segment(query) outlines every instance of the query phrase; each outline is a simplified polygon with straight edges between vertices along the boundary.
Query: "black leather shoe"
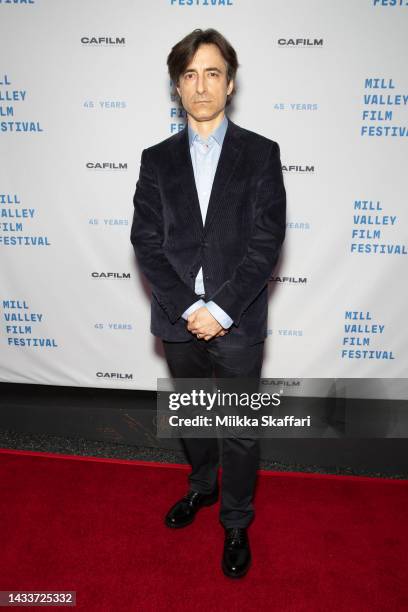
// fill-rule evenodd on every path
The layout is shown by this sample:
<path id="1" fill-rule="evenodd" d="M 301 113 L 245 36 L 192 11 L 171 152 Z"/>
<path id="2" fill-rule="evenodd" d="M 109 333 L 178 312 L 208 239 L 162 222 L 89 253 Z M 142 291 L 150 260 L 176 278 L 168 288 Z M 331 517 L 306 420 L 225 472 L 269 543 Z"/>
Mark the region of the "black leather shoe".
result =
<path id="1" fill-rule="evenodd" d="M 225 539 L 222 563 L 222 568 L 225 575 L 232 578 L 239 578 L 245 575 L 250 567 L 251 559 L 251 555 L 248 537 L 246 528 L 225 528 Z"/>
<path id="2" fill-rule="evenodd" d="M 204 506 L 209 506 L 216 503 L 218 499 L 218 486 L 216 490 L 213 494 L 202 494 L 197 491 L 191 490 L 181 499 L 172 506 L 165 517 L 165 523 L 168 527 L 175 528 L 184 527 L 192 523 L 198 510 Z"/>

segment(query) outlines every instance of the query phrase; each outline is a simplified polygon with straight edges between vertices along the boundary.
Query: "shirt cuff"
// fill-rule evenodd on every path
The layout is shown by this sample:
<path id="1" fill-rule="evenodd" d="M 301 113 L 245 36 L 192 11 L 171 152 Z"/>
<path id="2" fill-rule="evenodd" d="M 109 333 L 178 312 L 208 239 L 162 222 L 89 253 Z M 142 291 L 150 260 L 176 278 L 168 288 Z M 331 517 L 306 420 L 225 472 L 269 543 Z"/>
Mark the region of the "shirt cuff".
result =
<path id="1" fill-rule="evenodd" d="M 232 325 L 233 321 L 226 312 L 222 309 L 213 301 L 208 301 L 205 305 L 214 318 L 218 321 L 221 326 L 226 329 Z"/>
<path id="2" fill-rule="evenodd" d="M 199 299 L 186 309 L 182 315 L 181 315 L 183 319 L 187 320 L 189 315 L 199 308 L 206 305 L 203 299 Z"/>

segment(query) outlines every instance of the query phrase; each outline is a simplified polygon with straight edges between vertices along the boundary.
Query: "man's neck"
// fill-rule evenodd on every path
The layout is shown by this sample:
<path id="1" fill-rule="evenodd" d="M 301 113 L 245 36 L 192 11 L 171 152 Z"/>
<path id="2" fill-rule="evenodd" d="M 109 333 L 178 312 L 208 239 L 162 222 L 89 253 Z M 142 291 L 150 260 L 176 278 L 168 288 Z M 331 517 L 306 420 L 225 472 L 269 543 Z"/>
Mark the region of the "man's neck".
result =
<path id="1" fill-rule="evenodd" d="M 225 114 L 224 109 L 213 119 L 206 121 L 197 121 L 190 115 L 188 115 L 188 123 L 191 128 L 200 135 L 203 139 L 207 139 L 218 127 L 221 123 L 224 118 Z"/>

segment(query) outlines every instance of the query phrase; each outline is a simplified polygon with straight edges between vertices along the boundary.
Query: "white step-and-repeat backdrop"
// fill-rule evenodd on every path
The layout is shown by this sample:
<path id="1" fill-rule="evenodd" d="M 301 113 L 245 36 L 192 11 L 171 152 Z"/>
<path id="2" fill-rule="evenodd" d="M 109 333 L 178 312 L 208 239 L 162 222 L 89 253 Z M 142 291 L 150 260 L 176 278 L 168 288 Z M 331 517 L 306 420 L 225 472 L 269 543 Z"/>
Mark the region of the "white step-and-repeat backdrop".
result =
<path id="1" fill-rule="evenodd" d="M 137 267 L 129 237 L 141 150 L 182 129 L 184 121 L 171 97 L 165 60 L 173 44 L 195 28 L 214 27 L 224 34 L 238 52 L 237 95 L 229 115 L 234 122 L 279 142 L 288 198 L 287 236 L 279 267 L 270 281 L 269 325 L 263 377 L 330 377 L 407 378 L 408 147 L 408 0 L 257 0 L 0 0 L 0 214 L 0 311 L 1 381 L 156 390 L 156 378 L 169 376 L 159 344 L 150 333 L 149 288 Z"/>

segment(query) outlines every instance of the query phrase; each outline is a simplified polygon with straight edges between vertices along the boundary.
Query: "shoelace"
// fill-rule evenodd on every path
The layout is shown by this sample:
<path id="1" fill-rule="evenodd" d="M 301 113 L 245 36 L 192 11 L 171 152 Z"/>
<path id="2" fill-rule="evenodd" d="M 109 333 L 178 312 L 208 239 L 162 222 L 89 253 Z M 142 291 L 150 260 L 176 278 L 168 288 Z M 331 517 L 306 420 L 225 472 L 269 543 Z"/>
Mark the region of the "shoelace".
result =
<path id="1" fill-rule="evenodd" d="M 243 543 L 245 540 L 245 530 L 242 528 L 231 528 L 231 529 L 227 534 L 227 542 L 228 544 L 232 544 L 236 542 L 239 543 Z"/>

